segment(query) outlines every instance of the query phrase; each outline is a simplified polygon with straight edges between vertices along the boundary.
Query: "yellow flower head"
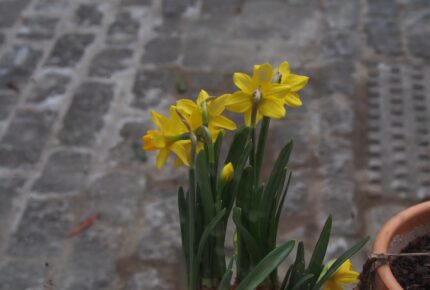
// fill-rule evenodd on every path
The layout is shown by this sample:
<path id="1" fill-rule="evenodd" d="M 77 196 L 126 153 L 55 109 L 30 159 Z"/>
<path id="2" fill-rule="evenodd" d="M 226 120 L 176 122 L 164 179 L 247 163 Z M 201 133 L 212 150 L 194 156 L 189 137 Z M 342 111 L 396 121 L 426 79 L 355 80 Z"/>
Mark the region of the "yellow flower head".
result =
<path id="1" fill-rule="evenodd" d="M 333 276 L 324 283 L 324 290 L 343 290 L 342 285 L 354 284 L 358 283 L 358 281 L 359 273 L 352 270 L 353 266 L 350 260 L 346 260 L 333 275 Z M 335 261 L 332 261 L 327 264 L 331 264 Z"/>
<path id="2" fill-rule="evenodd" d="M 307 81 L 303 83 L 302 76 L 297 76 L 301 80 L 296 85 L 296 75 L 289 74 L 289 69 L 288 62 L 284 62 L 276 71 L 270 64 L 255 65 L 253 69 L 253 73 L 252 77 L 244 73 L 235 73 L 233 76 L 234 83 L 241 90 L 229 96 L 226 102 L 226 108 L 234 112 L 240 113 L 244 113 L 245 117 L 245 123 L 247 126 L 251 125 L 251 117 L 253 110 L 253 106 L 257 106 L 255 124 L 264 116 L 277 119 L 284 117 L 286 112 L 284 105 L 295 106 L 300 106 L 301 102 L 296 93 L 299 89 L 303 88 Z"/>
<path id="3" fill-rule="evenodd" d="M 285 104 L 291 107 L 298 107 L 302 105 L 302 102 L 297 92 L 303 88 L 308 82 L 309 78 L 305 76 L 297 75 L 290 73 L 290 64 L 286 61 L 281 63 L 278 69 L 278 83 L 289 86 L 289 91 L 285 94 L 284 98 Z"/>
<path id="4" fill-rule="evenodd" d="M 234 173 L 234 168 L 232 163 L 230 162 L 224 166 L 221 172 L 221 178 L 222 182 L 226 183 L 226 182 L 230 181 L 233 177 Z"/>
<path id="5" fill-rule="evenodd" d="M 156 164 L 157 168 L 163 167 L 171 151 L 179 158 L 182 164 L 189 165 L 189 152 L 187 152 L 190 141 L 186 134 L 189 131 L 177 113 L 175 107 L 171 105 L 170 112 L 170 117 L 168 118 L 156 112 L 151 112 L 152 118 L 159 130 L 148 130 L 146 135 L 142 136 L 144 150 L 151 151 L 160 150 L 156 158 Z"/>
<path id="6" fill-rule="evenodd" d="M 284 107 L 284 103 L 282 96 L 286 94 L 288 90 L 288 86 L 275 83 L 271 82 L 274 74 L 274 68 L 268 63 L 260 65 L 255 65 L 253 69 L 253 73 L 252 77 L 244 73 L 236 72 L 233 76 L 233 80 L 235 84 L 240 90 L 229 96 L 226 102 L 226 108 L 234 112 L 240 113 L 244 113 L 246 125 L 251 125 L 251 118 L 253 106 L 257 105 L 256 112 L 256 123 L 264 116 L 277 119 L 284 117 L 286 112 Z"/>
<path id="7" fill-rule="evenodd" d="M 232 130 L 236 130 L 236 124 L 228 118 L 222 115 L 225 109 L 226 95 L 218 97 L 210 97 L 205 90 L 201 90 L 196 101 L 196 102 L 188 99 L 184 99 L 177 101 L 177 108 L 179 109 L 187 115 L 189 123 L 192 129 L 195 130 L 204 125 L 207 125 L 214 140 L 223 129 Z"/>

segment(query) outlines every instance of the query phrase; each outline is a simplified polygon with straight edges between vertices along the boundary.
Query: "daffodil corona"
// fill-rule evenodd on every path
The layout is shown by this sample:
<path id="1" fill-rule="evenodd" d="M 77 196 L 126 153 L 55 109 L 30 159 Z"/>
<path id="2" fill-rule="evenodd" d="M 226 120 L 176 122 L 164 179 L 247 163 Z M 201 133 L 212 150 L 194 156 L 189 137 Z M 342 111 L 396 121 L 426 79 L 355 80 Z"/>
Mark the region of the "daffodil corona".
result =
<path id="1" fill-rule="evenodd" d="M 352 270 L 352 264 L 350 260 L 347 260 L 342 264 L 329 280 L 327 280 L 324 284 L 324 290 L 343 290 L 342 285 L 354 284 L 358 283 L 358 281 L 359 273 Z M 332 265 L 334 261 L 327 263 Z"/>

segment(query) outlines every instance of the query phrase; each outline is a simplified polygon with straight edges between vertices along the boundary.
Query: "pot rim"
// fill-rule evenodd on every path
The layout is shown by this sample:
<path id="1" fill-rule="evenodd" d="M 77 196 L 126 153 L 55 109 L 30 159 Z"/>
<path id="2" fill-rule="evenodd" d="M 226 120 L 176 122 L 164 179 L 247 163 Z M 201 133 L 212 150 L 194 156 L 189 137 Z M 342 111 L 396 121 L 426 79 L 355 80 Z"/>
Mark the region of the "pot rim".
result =
<path id="1" fill-rule="evenodd" d="M 430 200 L 410 207 L 402 211 L 389 220 L 380 230 L 377 235 L 374 243 L 373 250 L 374 253 L 386 254 L 389 247 L 390 243 L 397 232 L 401 225 L 407 222 L 413 218 L 420 215 L 425 212 L 430 211 Z M 390 285 L 390 290 L 403 290 L 402 286 L 398 283 L 391 270 L 389 266 L 386 264 L 376 269 L 378 275 L 385 285 Z"/>

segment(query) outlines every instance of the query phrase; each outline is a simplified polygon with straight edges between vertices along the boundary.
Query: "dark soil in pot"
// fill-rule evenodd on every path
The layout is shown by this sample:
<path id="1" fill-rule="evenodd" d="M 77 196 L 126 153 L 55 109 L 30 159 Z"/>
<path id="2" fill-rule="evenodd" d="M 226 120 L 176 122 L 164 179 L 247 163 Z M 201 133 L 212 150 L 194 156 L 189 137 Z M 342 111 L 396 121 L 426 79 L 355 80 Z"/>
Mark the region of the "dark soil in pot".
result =
<path id="1" fill-rule="evenodd" d="M 430 256 L 400 256 L 391 261 L 390 267 L 399 284 L 406 290 L 430 289 Z M 400 253 L 430 253 L 430 235 L 426 235 L 418 238 L 408 244 Z"/>

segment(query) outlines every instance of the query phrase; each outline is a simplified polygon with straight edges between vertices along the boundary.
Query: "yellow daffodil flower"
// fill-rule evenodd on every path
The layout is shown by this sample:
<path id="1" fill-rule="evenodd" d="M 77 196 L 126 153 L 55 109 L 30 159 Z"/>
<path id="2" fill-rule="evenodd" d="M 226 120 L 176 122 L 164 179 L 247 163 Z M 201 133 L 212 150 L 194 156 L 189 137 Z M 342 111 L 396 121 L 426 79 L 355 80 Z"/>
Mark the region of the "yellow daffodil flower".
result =
<path id="1" fill-rule="evenodd" d="M 238 72 L 233 75 L 234 84 L 241 90 L 234 93 L 227 98 L 225 105 L 228 110 L 239 113 L 244 113 L 245 117 L 245 123 L 247 126 L 251 125 L 251 117 L 253 110 L 253 106 L 257 106 L 256 111 L 256 116 L 255 125 L 264 116 L 277 119 L 284 117 L 286 112 L 284 107 L 285 103 L 283 97 L 289 92 L 289 88 L 286 84 L 273 83 L 272 79 L 275 71 L 271 65 L 266 63 L 261 65 L 255 65 L 253 69 L 253 73 L 252 77 L 247 74 Z"/>
<path id="2" fill-rule="evenodd" d="M 205 90 L 201 90 L 196 101 L 196 102 L 188 99 L 184 99 L 177 101 L 177 108 L 184 112 L 188 117 L 188 121 L 193 131 L 204 125 L 207 125 L 214 141 L 222 129 L 232 130 L 236 130 L 236 124 L 228 118 L 222 115 L 225 109 L 226 95 L 218 97 L 210 97 Z"/>
<path id="3" fill-rule="evenodd" d="M 156 164 L 157 168 L 163 167 L 170 153 L 173 152 L 178 158 L 182 164 L 189 165 L 189 157 L 190 159 L 189 146 L 190 140 L 186 135 L 189 131 L 177 113 L 176 108 L 172 106 L 170 109 L 170 117 L 168 118 L 156 112 L 151 112 L 152 118 L 159 130 L 148 130 L 146 135 L 143 136 L 143 144 L 144 150 L 151 151 L 160 150 L 156 158 Z"/>
<path id="4" fill-rule="evenodd" d="M 285 104 L 291 107 L 298 107 L 302 105 L 302 101 L 297 93 L 300 90 L 308 83 L 309 78 L 305 76 L 291 74 L 289 62 L 285 61 L 285 62 L 281 63 L 278 69 L 278 79 L 277 81 L 281 84 L 289 86 L 289 90 L 283 97 Z"/>
<path id="5" fill-rule="evenodd" d="M 234 173 L 234 168 L 232 163 L 230 162 L 224 166 L 221 172 L 221 178 L 222 182 L 226 183 L 226 182 L 230 181 L 233 177 Z"/>
<path id="6" fill-rule="evenodd" d="M 346 260 L 333 275 L 331 278 L 324 283 L 324 290 L 343 290 L 342 285 L 354 284 L 358 283 L 358 281 L 359 273 L 352 270 L 352 264 L 350 260 Z M 327 263 L 329 264 L 334 262 L 334 261 Z"/>

